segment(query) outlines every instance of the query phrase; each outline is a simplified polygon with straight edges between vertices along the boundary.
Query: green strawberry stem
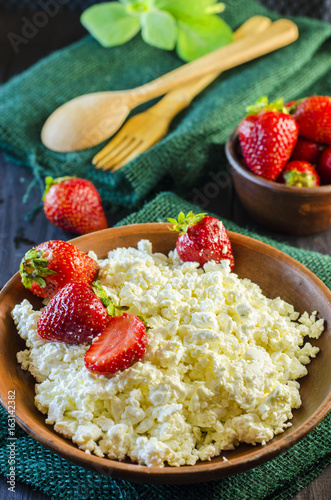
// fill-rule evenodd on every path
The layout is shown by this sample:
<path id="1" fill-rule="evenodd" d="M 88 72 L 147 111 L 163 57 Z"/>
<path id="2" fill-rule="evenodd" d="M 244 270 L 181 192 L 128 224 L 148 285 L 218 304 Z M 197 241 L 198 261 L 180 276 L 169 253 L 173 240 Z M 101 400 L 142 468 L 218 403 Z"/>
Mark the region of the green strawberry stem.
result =
<path id="1" fill-rule="evenodd" d="M 51 187 L 56 184 L 58 184 L 62 182 L 70 179 L 74 177 L 75 176 L 65 176 L 54 179 L 50 176 L 47 176 L 45 179 L 45 189 L 42 198 L 42 200 L 45 200 L 46 195 Z"/>
<path id="2" fill-rule="evenodd" d="M 34 282 L 42 288 L 46 288 L 46 282 L 44 278 L 45 277 L 52 274 L 56 274 L 56 271 L 48 268 L 47 266 L 49 262 L 48 260 L 42 257 L 42 251 L 35 250 L 37 248 L 32 248 L 26 253 L 21 262 L 20 267 L 20 273 L 22 280 L 23 285 L 27 288 L 30 288 Z"/>
<path id="3" fill-rule="evenodd" d="M 185 217 L 185 214 L 181 211 L 178 216 L 178 222 L 175 218 L 170 218 L 166 219 L 173 224 L 173 227 L 169 229 L 179 232 L 180 234 L 184 234 L 187 230 L 189 226 L 193 225 L 201 221 L 207 214 L 208 213 L 201 213 L 196 215 L 195 216 L 191 210 Z"/>
<path id="4" fill-rule="evenodd" d="M 251 105 L 247 107 L 246 106 L 247 116 L 252 115 L 256 115 L 263 111 L 276 111 L 284 113 L 289 114 L 288 109 L 284 106 L 284 102 L 283 98 L 280 98 L 271 103 L 269 103 L 267 96 L 261 96 L 254 105 Z"/>
<path id="5" fill-rule="evenodd" d="M 105 290 L 101 285 L 99 280 L 92 283 L 92 289 L 95 295 L 101 300 L 102 304 L 106 307 L 107 313 L 110 317 L 118 316 L 122 315 L 122 313 L 128 310 L 128 307 L 115 306 L 112 300 L 108 296 Z M 149 328 L 143 315 L 136 315 L 143 323 L 146 329 Z"/>
<path id="6" fill-rule="evenodd" d="M 112 317 L 116 315 L 120 315 L 123 312 L 127 310 L 127 307 L 123 307 L 115 306 L 112 300 L 108 296 L 105 290 L 101 285 L 99 280 L 98 280 L 92 283 L 92 289 L 95 295 L 101 300 L 102 304 L 106 307 L 107 313 L 108 315 Z"/>

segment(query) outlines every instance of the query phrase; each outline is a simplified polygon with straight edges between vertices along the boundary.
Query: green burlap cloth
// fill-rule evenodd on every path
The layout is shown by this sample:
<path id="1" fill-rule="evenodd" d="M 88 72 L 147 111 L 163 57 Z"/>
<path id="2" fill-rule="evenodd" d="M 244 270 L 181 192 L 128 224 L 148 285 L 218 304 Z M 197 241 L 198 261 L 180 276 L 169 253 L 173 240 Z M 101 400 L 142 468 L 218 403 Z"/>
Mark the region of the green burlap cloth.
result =
<path id="1" fill-rule="evenodd" d="M 16 478 L 43 491 L 53 499 L 84 500 L 133 500 L 137 499 L 152 500 L 196 500 L 207 499 L 212 500 L 265 499 L 273 500 L 282 499 L 287 500 L 321 473 L 325 467 L 331 463 L 331 415 L 329 414 L 311 433 L 295 446 L 270 462 L 243 473 L 218 481 L 185 486 L 145 485 L 107 478 L 71 464 L 50 452 L 23 432 L 19 427 L 16 431 Z M 120 224 L 166 221 L 167 217 L 175 217 L 179 211 L 198 210 L 195 206 L 170 193 L 161 193 L 152 201 L 146 204 L 142 209 L 123 220 Z M 304 264 L 331 288 L 331 257 L 314 252 L 299 249 L 259 236 L 241 228 L 229 221 L 224 221 L 227 228 L 260 239 L 280 249 Z M 1 407 L 0 416 L 1 420 L 0 449 L 0 472 L 4 475 L 8 474 L 8 429 L 6 412 Z"/>
<path id="2" fill-rule="evenodd" d="M 294 44 L 223 74 L 206 90 L 174 122 L 170 132 L 165 139 L 115 174 L 95 170 L 89 162 L 99 147 L 75 154 L 60 154 L 49 151 L 40 143 L 40 131 L 45 120 L 59 105 L 81 94 L 97 91 L 131 88 L 149 81 L 183 64 L 174 53 L 153 48 L 144 43 L 139 35 L 125 45 L 108 49 L 103 48 L 89 36 L 69 47 L 54 53 L 0 88 L 0 147 L 13 157 L 32 168 L 37 179 L 43 180 L 44 175 L 75 175 L 89 178 L 99 190 L 106 208 L 136 207 L 140 201 L 160 189 L 161 182 L 170 190 L 182 194 L 198 183 L 206 168 L 221 167 L 219 147 L 242 118 L 246 105 L 253 103 L 261 95 L 267 95 L 272 99 L 282 96 L 287 100 L 310 94 L 331 94 L 331 25 L 324 22 L 301 17 L 296 19 L 301 36 Z M 269 15 L 275 20 L 278 16 L 252 0 L 227 0 L 224 17 L 234 29 L 250 16 L 257 14 Z M 25 51 L 25 46 L 19 46 L 20 51 Z"/>

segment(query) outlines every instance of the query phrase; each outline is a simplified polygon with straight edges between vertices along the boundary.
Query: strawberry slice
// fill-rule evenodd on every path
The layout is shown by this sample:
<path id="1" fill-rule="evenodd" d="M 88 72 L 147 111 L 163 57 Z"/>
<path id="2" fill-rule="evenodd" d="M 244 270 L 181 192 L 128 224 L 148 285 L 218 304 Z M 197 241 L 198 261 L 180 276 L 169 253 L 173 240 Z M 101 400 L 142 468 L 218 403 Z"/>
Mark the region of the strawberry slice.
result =
<path id="1" fill-rule="evenodd" d="M 111 318 L 107 326 L 93 342 L 85 354 L 84 359 L 85 366 L 90 372 L 101 375 L 105 375 L 112 374 L 130 367 L 132 364 L 141 359 L 145 352 L 147 342 L 146 331 L 143 321 L 133 314 L 123 313 L 123 316 L 115 316 Z"/>

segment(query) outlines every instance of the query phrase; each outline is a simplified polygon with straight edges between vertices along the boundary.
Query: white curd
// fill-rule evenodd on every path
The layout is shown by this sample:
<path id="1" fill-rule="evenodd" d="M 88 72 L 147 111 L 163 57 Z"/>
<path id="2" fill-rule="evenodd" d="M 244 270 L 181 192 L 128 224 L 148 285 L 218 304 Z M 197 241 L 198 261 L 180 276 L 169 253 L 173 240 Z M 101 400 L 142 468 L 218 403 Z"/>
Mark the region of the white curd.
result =
<path id="1" fill-rule="evenodd" d="M 147 334 L 148 343 L 144 357 L 130 368 L 109 377 L 92 374 L 85 368 L 83 358 L 89 344 L 73 345 L 42 340 L 37 334 L 36 327 L 39 311 L 35 311 L 26 299 L 11 312 L 19 333 L 26 342 L 27 349 L 16 355 L 23 370 L 29 370 L 36 380 L 35 404 L 40 411 L 47 415 L 46 422 L 87 452 L 120 460 L 130 456 L 132 461 L 150 466 L 195 464 L 197 460 L 207 460 L 242 443 L 264 444 L 289 426 L 293 408 L 298 408 L 301 404 L 297 379 L 307 374 L 306 366 L 320 349 L 304 341 L 304 337 L 318 338 L 323 330 L 323 319 L 316 319 L 316 313 L 299 315 L 292 306 L 279 298 L 272 300 L 263 295 L 259 286 L 230 272 L 228 261 L 218 264 L 209 261 L 201 270 L 196 263 L 182 263 L 174 251 L 167 256 L 153 253 L 150 241 L 142 240 L 137 248 L 119 248 L 110 252 L 107 259 L 98 261 L 101 269 L 100 280 L 116 305 L 129 307 L 129 312 L 143 315 L 149 327 Z"/>

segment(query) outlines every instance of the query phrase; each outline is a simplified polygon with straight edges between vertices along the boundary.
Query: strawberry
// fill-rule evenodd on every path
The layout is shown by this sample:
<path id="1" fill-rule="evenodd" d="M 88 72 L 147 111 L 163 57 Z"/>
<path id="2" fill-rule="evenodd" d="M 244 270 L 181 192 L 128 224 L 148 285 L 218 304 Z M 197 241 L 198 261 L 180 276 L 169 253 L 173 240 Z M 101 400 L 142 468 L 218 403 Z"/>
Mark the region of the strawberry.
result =
<path id="1" fill-rule="evenodd" d="M 302 161 L 306 161 L 312 164 L 315 164 L 320 156 L 324 146 L 321 144 L 311 140 L 305 138 L 299 135 L 297 142 L 291 156 L 290 161 L 296 161 L 294 160 Z"/>
<path id="2" fill-rule="evenodd" d="M 314 187 L 320 185 L 320 180 L 318 175 L 314 167 L 309 162 L 303 161 L 292 161 L 287 164 L 284 168 L 278 180 L 288 186 L 307 187 Z"/>
<path id="3" fill-rule="evenodd" d="M 86 368 L 90 371 L 97 374 L 104 375 L 110 374 L 123 370 L 127 368 L 137 361 L 141 359 L 145 352 L 147 341 L 145 326 L 141 319 L 132 314 L 124 313 L 122 316 L 115 316 L 111 318 L 107 326 L 93 342 L 85 354 L 84 361 Z"/>
<path id="4" fill-rule="evenodd" d="M 289 112 L 291 112 L 291 108 L 296 105 L 297 101 L 298 100 L 294 100 L 287 102 L 285 105 L 285 106 Z"/>
<path id="5" fill-rule="evenodd" d="M 110 320 L 107 309 L 100 298 L 94 292 L 99 293 L 99 288 L 101 286 L 97 284 L 96 288 L 86 283 L 71 282 L 66 285 L 52 298 L 48 304 L 42 311 L 37 322 L 37 333 L 44 339 L 77 344 L 90 341 L 97 335 L 104 330 Z"/>
<path id="6" fill-rule="evenodd" d="M 300 134 L 306 138 L 317 142 L 331 144 L 331 97 L 327 96 L 310 96 L 297 102 L 292 113 L 298 124 Z"/>
<path id="7" fill-rule="evenodd" d="M 248 168 L 256 174 L 270 180 L 275 180 L 278 176 L 289 159 L 293 151 L 298 137 L 298 126 L 296 122 L 283 105 L 283 100 L 280 99 L 269 105 L 267 97 L 261 97 L 255 105 L 247 108 L 248 114 L 240 123 L 238 127 L 240 145 L 245 162 Z"/>
<path id="8" fill-rule="evenodd" d="M 80 282 L 90 283 L 96 278 L 99 267 L 96 261 L 89 257 L 75 246 L 67 242 L 59 240 L 51 240 L 42 243 L 36 247 L 28 251 L 23 258 L 20 265 L 20 272 L 23 285 L 36 295 L 45 298 L 51 298 L 64 286 L 69 282 L 75 281 Z"/>
<path id="9" fill-rule="evenodd" d="M 331 184 L 331 146 L 328 146 L 323 152 L 317 164 L 316 168 L 320 178 L 322 184 Z"/>
<path id="10" fill-rule="evenodd" d="M 201 268 L 207 262 L 212 260 L 219 262 L 226 259 L 230 261 L 230 265 L 231 271 L 234 267 L 234 259 L 231 244 L 226 230 L 222 222 L 215 218 L 202 213 L 195 216 L 192 211 L 185 216 L 183 212 L 179 212 L 178 221 L 169 217 L 168 221 L 174 224 L 172 229 L 180 233 L 176 242 L 176 249 L 178 254 L 182 261 L 198 262 Z"/>
<path id="11" fill-rule="evenodd" d="M 54 180 L 51 176 L 45 178 L 46 185 L 43 197 L 44 205 L 44 212 L 48 220 L 55 225 L 66 231 L 84 234 L 107 228 L 108 224 L 103 209 L 99 193 L 93 184 L 89 181 L 85 179 L 73 177 L 61 177 Z"/>

